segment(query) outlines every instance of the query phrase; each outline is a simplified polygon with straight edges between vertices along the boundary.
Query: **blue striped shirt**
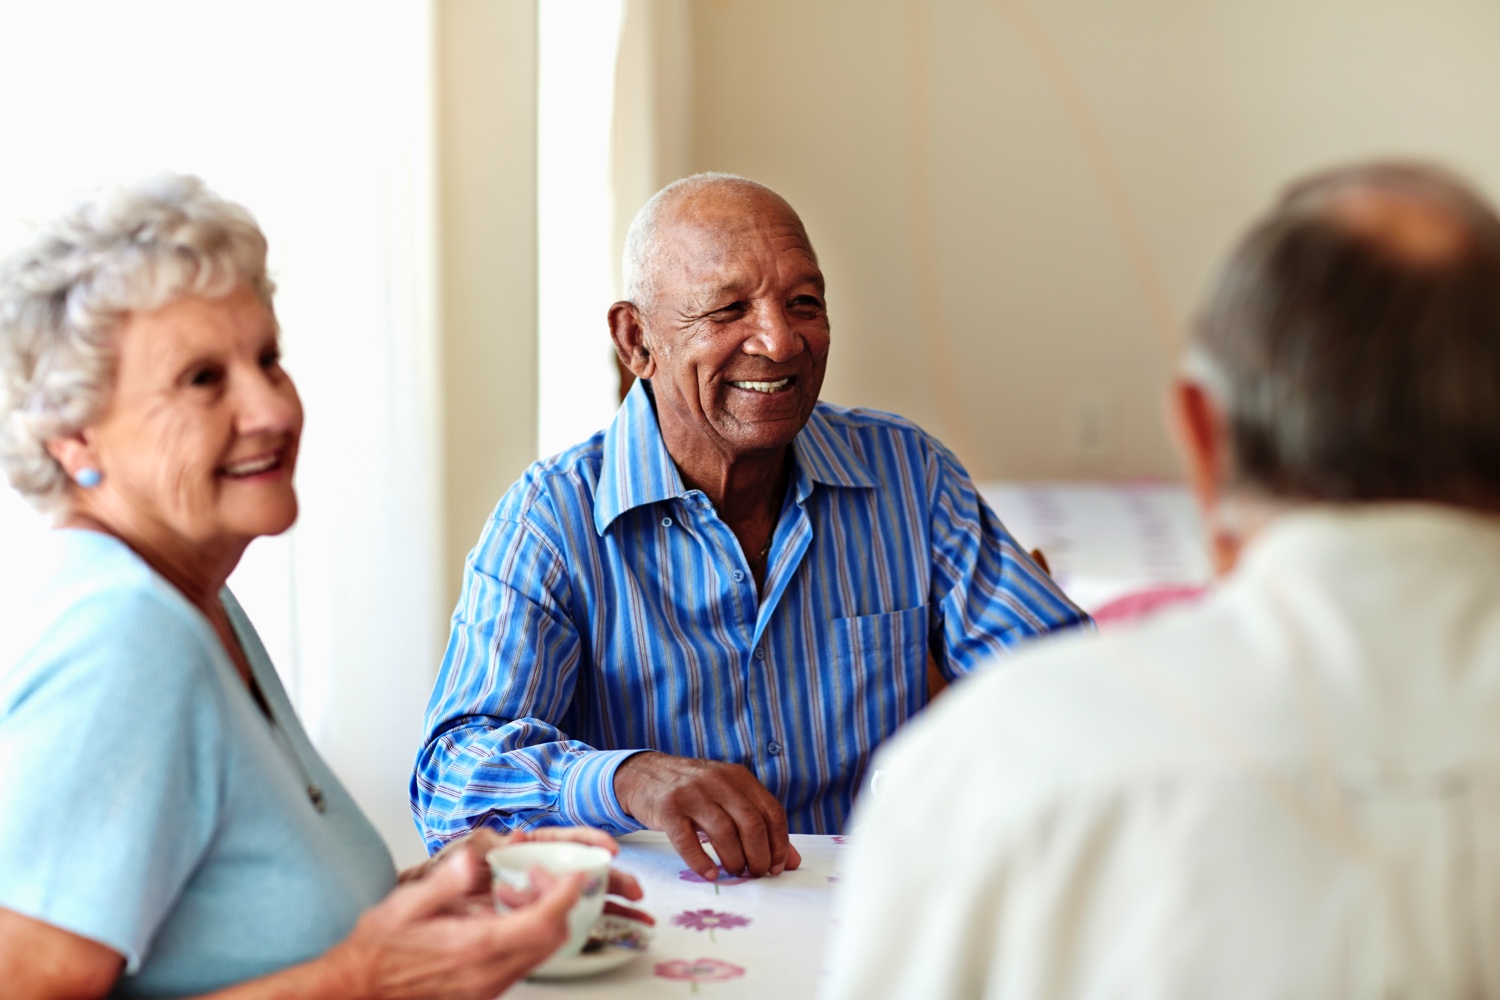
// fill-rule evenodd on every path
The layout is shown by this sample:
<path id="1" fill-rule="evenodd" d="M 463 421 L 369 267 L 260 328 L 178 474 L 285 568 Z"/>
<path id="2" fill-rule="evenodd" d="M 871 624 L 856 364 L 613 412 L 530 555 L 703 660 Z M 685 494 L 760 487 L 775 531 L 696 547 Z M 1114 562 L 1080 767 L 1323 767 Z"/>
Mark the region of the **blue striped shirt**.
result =
<path id="1" fill-rule="evenodd" d="M 951 452 L 917 426 L 893 415 L 820 403 L 794 442 L 794 466 L 770 550 L 763 596 L 734 534 L 703 492 L 686 488 L 665 446 L 647 390 L 633 387 L 609 429 L 561 455 L 534 464 L 500 501 L 470 556 L 410 789 L 414 813 L 430 850 L 481 824 L 510 829 L 561 823 L 587 824 L 619 834 L 642 828 L 618 805 L 613 775 L 623 758 L 644 749 L 744 764 L 784 804 L 792 832 L 838 832 L 874 747 L 925 704 L 928 650 L 949 679 L 1025 638 L 1088 620 L 1014 543 Z"/>

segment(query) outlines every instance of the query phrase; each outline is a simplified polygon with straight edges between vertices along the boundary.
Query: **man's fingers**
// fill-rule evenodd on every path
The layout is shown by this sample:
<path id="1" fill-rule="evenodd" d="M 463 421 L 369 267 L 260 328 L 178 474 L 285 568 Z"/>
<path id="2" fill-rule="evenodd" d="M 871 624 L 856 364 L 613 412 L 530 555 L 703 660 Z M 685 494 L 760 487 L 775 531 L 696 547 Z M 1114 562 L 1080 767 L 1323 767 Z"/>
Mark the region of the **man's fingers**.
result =
<path id="1" fill-rule="evenodd" d="M 747 867 L 744 849 L 741 844 L 739 826 L 728 812 L 718 804 L 710 804 L 696 820 L 707 835 L 718 856 L 720 864 L 724 870 L 734 875 L 740 875 Z"/>
<path id="2" fill-rule="evenodd" d="M 801 859 L 800 854 L 794 846 L 788 843 L 788 853 L 786 865 L 786 870 L 794 870 L 800 867 Z"/>
<path id="3" fill-rule="evenodd" d="M 705 879 L 712 880 L 717 877 L 717 866 L 702 848 L 697 836 L 697 831 L 690 820 L 680 814 L 663 823 L 663 830 L 666 834 L 671 845 L 688 867 Z"/>
<path id="4" fill-rule="evenodd" d="M 628 758 L 616 773 L 616 793 L 632 815 L 647 825 L 666 833 L 678 855 L 706 880 L 716 878 L 716 870 L 693 837 L 693 825 L 704 832 L 724 869 L 736 874 L 746 871 L 758 876 L 778 873 L 796 864 L 790 864 L 790 845 L 784 808 L 750 770 L 738 764 L 642 753 Z"/>
<path id="5" fill-rule="evenodd" d="M 769 874 L 778 875 L 788 867 L 788 856 L 791 848 L 788 823 L 784 809 L 779 801 L 766 790 L 762 789 L 762 813 L 765 818 L 770 853 Z"/>
<path id="6" fill-rule="evenodd" d="M 750 785 L 747 796 L 736 801 L 727 807 L 740 829 L 740 841 L 743 847 L 748 869 L 755 875 L 779 874 L 784 869 L 789 842 L 785 812 L 778 800 L 752 775 L 746 773 Z"/>
<path id="7" fill-rule="evenodd" d="M 770 839 L 770 829 L 766 819 L 755 802 L 748 799 L 739 799 L 726 804 L 725 809 L 737 828 L 739 846 L 744 860 L 743 869 L 729 869 L 735 871 L 748 870 L 757 877 L 769 874 L 772 863 L 773 851 Z"/>

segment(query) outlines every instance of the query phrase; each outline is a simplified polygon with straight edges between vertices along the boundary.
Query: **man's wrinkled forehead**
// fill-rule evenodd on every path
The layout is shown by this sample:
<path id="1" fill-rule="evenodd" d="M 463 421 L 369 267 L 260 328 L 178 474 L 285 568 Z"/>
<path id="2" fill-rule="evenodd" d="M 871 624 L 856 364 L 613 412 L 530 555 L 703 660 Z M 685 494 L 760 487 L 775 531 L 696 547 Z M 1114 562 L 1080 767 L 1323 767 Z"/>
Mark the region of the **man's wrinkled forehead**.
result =
<path id="1" fill-rule="evenodd" d="M 761 278 L 765 269 L 791 255 L 805 261 L 806 277 L 822 289 L 823 280 L 816 255 L 800 219 L 784 201 L 768 193 L 761 197 L 693 197 L 676 206 L 662 224 L 656 268 L 659 278 L 682 281 L 706 290 L 721 287 L 725 290 L 749 280 Z"/>

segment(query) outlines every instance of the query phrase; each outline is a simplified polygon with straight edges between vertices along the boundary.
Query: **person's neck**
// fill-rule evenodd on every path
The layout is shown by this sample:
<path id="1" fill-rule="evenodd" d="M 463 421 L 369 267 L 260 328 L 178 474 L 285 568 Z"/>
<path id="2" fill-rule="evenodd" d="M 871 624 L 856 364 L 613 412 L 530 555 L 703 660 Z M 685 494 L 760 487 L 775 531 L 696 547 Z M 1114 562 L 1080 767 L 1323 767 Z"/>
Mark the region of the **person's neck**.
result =
<path id="1" fill-rule="evenodd" d="M 678 462 L 679 471 L 688 487 L 700 490 L 710 498 L 722 519 L 731 525 L 768 515 L 774 520 L 779 513 L 790 475 L 790 446 L 784 446 L 771 452 L 728 458 L 713 463 L 701 462 L 691 467 Z"/>
<path id="2" fill-rule="evenodd" d="M 778 518 L 790 475 L 792 460 L 792 444 L 788 444 L 760 451 L 734 453 L 720 446 L 722 442 L 706 438 L 699 430 L 678 420 L 670 408 L 659 405 L 647 382 L 646 390 L 654 411 L 663 443 L 687 488 L 700 490 L 712 501 L 719 516 L 739 534 L 740 528 L 758 521 L 768 521 L 773 526 Z"/>
<path id="3" fill-rule="evenodd" d="M 1216 577 L 1223 578 L 1231 574 L 1239 562 L 1245 550 L 1264 530 L 1269 523 L 1294 505 L 1268 498 L 1241 493 L 1231 493 L 1224 496 L 1211 506 L 1201 508 L 1207 539 L 1208 554 Z"/>
<path id="4" fill-rule="evenodd" d="M 57 527 L 95 531 L 113 536 L 126 544 L 155 571 L 182 593 L 194 605 L 215 621 L 222 610 L 219 594 L 246 547 L 242 544 L 196 545 L 174 536 L 157 525 L 136 523 L 130 519 L 109 517 L 97 512 L 74 510 L 58 523 Z"/>

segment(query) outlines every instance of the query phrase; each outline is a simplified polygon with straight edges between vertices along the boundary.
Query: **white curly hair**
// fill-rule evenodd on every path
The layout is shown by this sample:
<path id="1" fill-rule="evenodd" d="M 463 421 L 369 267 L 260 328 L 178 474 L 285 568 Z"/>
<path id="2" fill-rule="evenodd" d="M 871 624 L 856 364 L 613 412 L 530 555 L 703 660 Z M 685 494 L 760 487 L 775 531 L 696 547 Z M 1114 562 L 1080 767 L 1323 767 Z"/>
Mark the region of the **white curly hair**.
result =
<path id="1" fill-rule="evenodd" d="M 13 487 L 44 514 L 67 509 L 68 476 L 47 450 L 47 442 L 77 433 L 99 417 L 107 405 L 114 380 L 114 334 L 128 314 L 154 311 L 184 297 L 223 297 L 242 285 L 251 288 L 270 309 L 275 286 L 266 272 L 266 240 L 253 216 L 244 208 L 217 195 L 195 176 L 164 174 L 88 196 L 38 232 L 29 243 L 0 264 L 0 467 Z"/>

